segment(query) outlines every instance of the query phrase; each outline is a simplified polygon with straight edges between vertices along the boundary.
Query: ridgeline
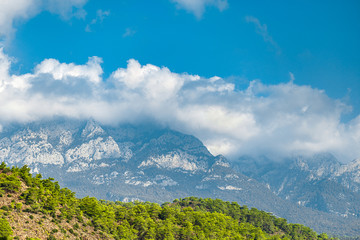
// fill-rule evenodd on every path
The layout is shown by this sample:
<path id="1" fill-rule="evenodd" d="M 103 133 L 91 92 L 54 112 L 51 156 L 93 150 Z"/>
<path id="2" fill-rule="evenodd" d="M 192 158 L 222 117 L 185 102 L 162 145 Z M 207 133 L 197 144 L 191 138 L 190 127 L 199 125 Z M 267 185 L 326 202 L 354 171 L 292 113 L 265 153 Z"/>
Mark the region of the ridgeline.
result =
<path id="1" fill-rule="evenodd" d="M 145 202 L 133 202 L 129 203 L 98 200 L 92 197 L 87 197 L 80 199 L 75 197 L 75 193 L 66 188 L 62 188 L 51 178 L 45 179 L 39 174 L 33 176 L 27 166 L 9 168 L 3 162 L 0 166 L 0 239 L 168 239 L 297 239 L 329 239 L 325 233 L 318 234 L 308 227 L 298 224 L 289 224 L 285 219 L 276 217 L 268 213 L 253 208 L 249 209 L 245 206 L 241 206 L 234 202 L 227 202 L 217 199 L 205 199 L 193 197 L 189 197 L 160 205 L 155 203 Z"/>

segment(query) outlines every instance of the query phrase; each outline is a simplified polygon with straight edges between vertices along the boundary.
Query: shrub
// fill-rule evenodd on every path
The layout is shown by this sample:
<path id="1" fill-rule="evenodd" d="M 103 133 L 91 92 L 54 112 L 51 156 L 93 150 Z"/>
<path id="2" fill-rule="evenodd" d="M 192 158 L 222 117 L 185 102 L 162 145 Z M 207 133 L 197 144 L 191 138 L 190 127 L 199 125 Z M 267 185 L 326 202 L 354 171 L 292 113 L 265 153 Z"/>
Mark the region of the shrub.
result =
<path id="1" fill-rule="evenodd" d="M 18 210 L 21 210 L 22 206 L 22 204 L 23 203 L 19 202 L 15 204 L 15 208 Z"/>
<path id="2" fill-rule="evenodd" d="M 8 206 L 5 206 L 5 205 L 0 208 L 5 211 L 9 211 L 9 210 Z"/>
<path id="3" fill-rule="evenodd" d="M 7 175 L 3 169 L 3 173 L 0 174 L 0 188 L 6 192 L 18 192 L 21 186 L 21 182 L 19 178 L 14 174 Z M 10 193 L 7 197 L 11 197 Z"/>
<path id="4" fill-rule="evenodd" d="M 13 233 L 12 229 L 11 229 L 10 225 L 6 219 L 0 218 L 0 239 L 8 239 Z"/>
<path id="5" fill-rule="evenodd" d="M 74 224 L 73 228 L 75 229 L 79 229 L 79 226 L 77 222 L 76 224 Z"/>
<path id="6" fill-rule="evenodd" d="M 48 235 L 50 236 L 46 239 L 49 240 L 56 240 L 56 238 L 52 235 Z"/>

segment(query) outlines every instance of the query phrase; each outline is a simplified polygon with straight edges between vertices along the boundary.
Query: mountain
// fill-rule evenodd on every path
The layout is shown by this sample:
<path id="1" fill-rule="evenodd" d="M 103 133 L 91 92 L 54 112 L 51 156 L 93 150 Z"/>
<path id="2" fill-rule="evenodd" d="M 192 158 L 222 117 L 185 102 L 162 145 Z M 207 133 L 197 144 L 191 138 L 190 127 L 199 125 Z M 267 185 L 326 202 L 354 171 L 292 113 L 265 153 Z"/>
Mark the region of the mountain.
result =
<path id="1" fill-rule="evenodd" d="M 191 197 L 173 201 L 173 203 L 166 203 L 161 206 L 155 203 L 145 202 L 126 203 L 120 202 L 102 201 L 92 197 L 87 197 L 80 199 L 75 197 L 75 193 L 68 189 L 60 188 L 59 184 L 52 179 L 43 179 L 39 174 L 32 176 L 27 166 L 9 168 L 3 162 L 0 166 L 0 200 L 1 204 L 0 217 L 0 239 L 49 239 L 156 239 L 162 240 L 169 239 L 270 239 L 299 239 L 324 240 L 329 239 L 325 233 L 318 234 L 308 227 L 298 224 L 289 224 L 284 218 L 277 218 L 270 214 L 253 208 L 249 209 L 245 206 L 241 206 L 236 203 L 225 202 L 218 199 L 206 199 Z"/>
<path id="2" fill-rule="evenodd" d="M 339 183 L 349 189 L 355 192 L 360 193 L 360 158 L 358 158 L 347 164 L 343 165 L 342 165 L 338 168 L 336 172 L 330 176 L 331 180 L 333 180 Z"/>
<path id="3" fill-rule="evenodd" d="M 299 156 L 280 160 L 274 160 L 264 157 L 258 158 L 254 158 L 246 156 L 241 157 L 237 162 L 233 163 L 234 169 L 255 179 L 267 185 L 273 193 L 284 199 L 289 200 L 300 205 L 346 217 L 351 216 L 360 217 L 360 193 L 359 189 L 360 177 L 360 160 L 355 160 L 347 164 L 342 164 L 332 155 L 328 153 L 323 153 L 314 155 L 310 157 Z"/>
<path id="4" fill-rule="evenodd" d="M 8 164 L 20 166 L 26 164 L 32 169 L 33 173 L 40 173 L 46 177 L 54 177 L 62 187 L 67 187 L 76 192 L 78 197 L 84 197 L 88 195 L 103 199 L 114 201 L 132 201 L 136 200 L 162 203 L 175 199 L 190 196 L 218 198 L 228 201 L 234 201 L 240 204 L 258 208 L 278 216 L 286 218 L 291 222 L 301 223 L 314 228 L 317 232 L 325 232 L 343 235 L 360 235 L 360 219 L 350 215 L 343 217 L 310 209 L 283 199 L 276 195 L 263 184 L 233 169 L 228 161 L 222 156 L 213 156 L 197 138 L 168 129 L 155 126 L 134 125 L 106 126 L 91 120 L 85 121 L 62 119 L 53 120 L 5 126 L 0 134 L 0 161 L 4 161 Z"/>

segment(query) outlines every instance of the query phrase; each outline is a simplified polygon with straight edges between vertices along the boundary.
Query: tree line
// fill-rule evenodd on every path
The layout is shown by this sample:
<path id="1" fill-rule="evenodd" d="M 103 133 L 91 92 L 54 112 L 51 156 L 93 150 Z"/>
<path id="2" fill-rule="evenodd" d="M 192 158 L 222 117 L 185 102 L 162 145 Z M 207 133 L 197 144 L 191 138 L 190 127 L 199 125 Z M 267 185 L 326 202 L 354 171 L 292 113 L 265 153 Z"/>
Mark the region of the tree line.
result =
<path id="1" fill-rule="evenodd" d="M 269 213 L 245 206 L 216 199 L 190 197 L 181 199 L 176 199 L 171 203 L 160 204 L 147 202 L 133 202 L 129 203 L 98 200 L 94 197 L 76 198 L 75 193 L 66 188 L 62 188 L 51 178 L 43 179 L 41 174 L 32 175 L 28 166 L 8 168 L 4 162 L 0 166 L 0 197 L 14 193 L 20 193 L 18 199 L 7 206 L 0 206 L 0 239 L 8 239 L 14 234 L 7 219 L 7 212 L 12 211 L 25 212 L 35 214 L 41 214 L 50 218 L 56 223 L 63 221 L 76 221 L 72 229 L 68 229 L 67 233 L 77 236 L 81 239 L 79 232 L 84 226 L 91 226 L 94 232 L 108 239 L 212 239 L 307 239 L 329 239 L 326 234 L 318 234 L 308 227 L 298 224 L 287 223 L 286 219 L 276 217 Z M 55 230 L 48 235 L 48 239 L 55 239 Z"/>

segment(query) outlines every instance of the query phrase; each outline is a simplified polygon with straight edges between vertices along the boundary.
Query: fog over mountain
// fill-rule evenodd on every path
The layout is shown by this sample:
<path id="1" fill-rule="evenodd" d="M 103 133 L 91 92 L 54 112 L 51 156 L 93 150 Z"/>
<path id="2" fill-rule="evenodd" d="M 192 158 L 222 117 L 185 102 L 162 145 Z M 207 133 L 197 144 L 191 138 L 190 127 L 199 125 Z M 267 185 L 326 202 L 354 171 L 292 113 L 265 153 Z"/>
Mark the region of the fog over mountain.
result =
<path id="1" fill-rule="evenodd" d="M 189 196 L 217 198 L 227 201 L 234 201 L 240 204 L 270 212 L 277 216 L 286 218 L 289 222 L 305 224 L 319 232 L 353 236 L 360 234 L 360 210 L 359 206 L 360 196 L 357 192 L 359 188 L 359 165 L 351 164 L 339 169 L 338 179 L 340 183 L 321 180 L 328 175 L 324 168 L 332 172 L 333 167 L 331 158 L 325 157 L 322 164 L 316 164 L 312 161 L 298 161 L 289 170 L 285 167 L 271 168 L 271 163 L 254 169 L 251 167 L 257 164 L 256 160 L 235 165 L 222 156 L 213 156 L 200 141 L 193 136 L 155 126 L 140 125 L 136 126 L 127 124 L 116 127 L 103 126 L 95 121 L 79 121 L 59 118 L 57 121 L 43 121 L 27 124 L 13 124 L 0 133 L 0 160 L 11 166 L 29 165 L 33 174 L 41 173 L 42 177 L 54 177 L 60 185 L 76 191 L 78 197 L 93 196 L 99 199 L 128 202 L 136 200 L 162 203 Z M 240 172 L 245 171 L 251 178 Z M 275 171 L 275 177 L 270 176 Z M 307 171 L 310 166 L 313 170 Z"/>
<path id="2" fill-rule="evenodd" d="M 0 163 L 5 162 L 9 167 L 28 165 L 34 175 L 38 173 L 45 177 L 54 177 L 60 185 L 76 191 L 79 197 L 92 196 L 101 199 L 126 202 L 138 200 L 161 203 L 189 196 L 217 198 L 261 209 L 292 222 L 305 224 L 319 231 L 345 236 L 358 236 L 360 223 L 360 55 L 359 2 L 330 1 L 324 9 L 323 3 L 306 1 L 264 1 L 260 4 L 255 1 L 206 0 L 124 1 L 65 0 L 0 0 Z"/>
<path id="3" fill-rule="evenodd" d="M 294 156 L 283 161 L 275 160 L 264 157 L 255 159 L 251 157 L 245 156 L 241 157 L 237 162 L 233 162 L 234 169 L 267 185 L 272 192 L 282 198 L 293 202 L 300 205 L 346 217 L 350 215 L 360 217 L 360 158 L 354 160 L 347 164 L 342 164 L 332 155 L 328 153 L 316 154 L 310 157 L 298 156 Z"/>
<path id="4" fill-rule="evenodd" d="M 296 153 L 309 154 L 320 152 L 330 152 L 343 162 L 348 162 L 360 156 L 360 120 L 359 116 L 346 123 L 340 120 L 352 108 L 340 100 L 329 98 L 324 91 L 307 86 L 296 85 L 292 75 L 289 82 L 275 85 L 267 85 L 258 80 L 251 81 L 246 89 L 239 89 L 233 84 L 219 77 L 206 78 L 185 73 L 175 73 L 165 67 L 160 67 L 149 64 L 142 65 L 134 59 L 129 60 L 126 68 L 118 68 L 107 78 L 103 78 L 102 60 L 98 57 L 91 57 L 86 64 L 62 63 L 55 59 L 46 59 L 34 67 L 34 71 L 24 74 L 12 74 L 11 67 L 13 59 L 0 50 L 0 124 L 5 125 L 12 122 L 26 122 L 59 116 L 81 119 L 93 119 L 104 124 L 113 125 L 120 123 L 134 123 L 150 121 L 200 138 L 213 154 L 222 154 L 233 160 L 240 155 L 260 155 L 285 156 Z"/>

